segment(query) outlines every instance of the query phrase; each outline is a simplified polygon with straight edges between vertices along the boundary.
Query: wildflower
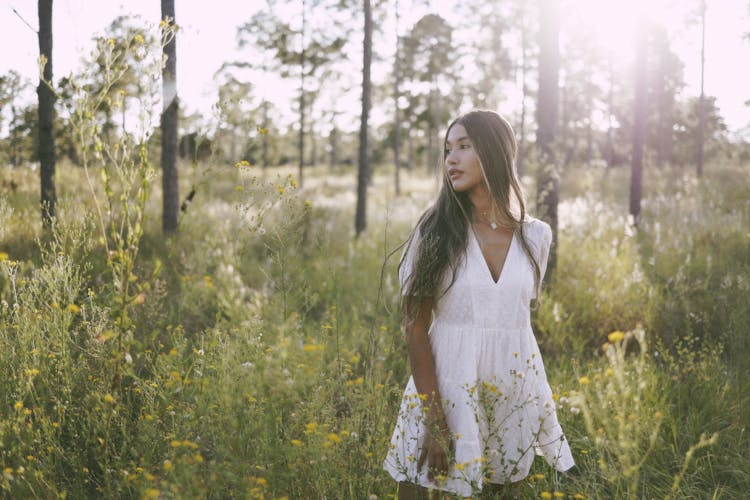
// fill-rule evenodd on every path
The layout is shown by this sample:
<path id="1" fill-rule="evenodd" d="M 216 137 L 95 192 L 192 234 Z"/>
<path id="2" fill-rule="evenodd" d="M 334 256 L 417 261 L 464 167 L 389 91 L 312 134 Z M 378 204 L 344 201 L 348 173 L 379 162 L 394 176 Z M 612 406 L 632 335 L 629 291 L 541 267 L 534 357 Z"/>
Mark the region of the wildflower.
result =
<path id="1" fill-rule="evenodd" d="M 285 191 L 284 187 L 279 184 L 277 184 L 276 187 L 276 189 L 279 195 L 283 195 Z"/>
<path id="2" fill-rule="evenodd" d="M 543 491 L 542 493 L 541 491 L 540 497 L 544 499 L 549 499 L 553 498 L 553 494 L 547 491 Z"/>
<path id="3" fill-rule="evenodd" d="M 143 44 L 145 41 L 144 37 L 140 34 L 136 34 L 134 37 L 134 41 L 139 44 Z"/>
<path id="4" fill-rule="evenodd" d="M 170 446 L 174 448 L 177 448 L 181 446 L 181 441 L 177 440 L 173 440 L 170 442 Z"/>
<path id="5" fill-rule="evenodd" d="M 235 168 L 250 167 L 250 163 L 246 160 L 242 160 L 240 161 L 235 163 Z"/>
<path id="6" fill-rule="evenodd" d="M 114 47 L 116 43 L 116 42 L 114 38 L 110 38 L 107 40 L 107 44 L 111 47 Z"/>
<path id="7" fill-rule="evenodd" d="M 614 374 L 614 370 L 612 368 L 608 368 L 605 373 L 606 376 L 612 376 Z"/>
<path id="8" fill-rule="evenodd" d="M 1 262 L 5 261 L 9 259 L 9 255 L 8 254 L 4 252 L 0 252 L 0 262 Z"/>
<path id="9" fill-rule="evenodd" d="M 268 134 L 269 130 L 268 128 L 260 127 L 261 126 L 257 127 L 257 131 L 262 135 L 264 135 Z"/>
<path id="10" fill-rule="evenodd" d="M 571 407 L 570 410 L 571 413 L 575 415 L 577 415 L 579 414 L 581 410 L 577 407 Z"/>
<path id="11" fill-rule="evenodd" d="M 11 480 L 13 479 L 13 469 L 10 467 L 5 467 L 3 470 L 3 474 L 6 480 Z"/>
<path id="12" fill-rule="evenodd" d="M 583 376 L 579 378 L 579 383 L 582 385 L 587 385 L 591 382 L 590 381 L 589 377 L 585 376 Z"/>
<path id="13" fill-rule="evenodd" d="M 171 460 L 167 459 L 163 461 L 163 468 L 165 472 L 170 472 L 173 468 L 173 464 Z"/>
<path id="14" fill-rule="evenodd" d="M 103 398 L 105 402 L 112 404 L 116 401 L 115 400 L 113 396 L 109 394 L 106 394 Z"/>
<path id="15" fill-rule="evenodd" d="M 461 471 L 465 469 L 466 465 L 463 463 L 456 463 L 455 468 L 457 469 L 455 470 Z"/>
<path id="16" fill-rule="evenodd" d="M 70 312 L 74 314 L 76 314 L 80 313 L 80 307 L 75 304 L 72 303 L 68 305 L 66 309 Z"/>
<path id="17" fill-rule="evenodd" d="M 193 459 L 198 463 L 203 463 L 204 459 L 200 453 L 196 453 L 193 455 Z"/>
<path id="18" fill-rule="evenodd" d="M 657 411 L 654 415 L 654 417 L 658 420 L 660 420 L 663 416 L 663 414 L 659 411 Z"/>
<path id="19" fill-rule="evenodd" d="M 303 346 L 303 351 L 306 352 L 313 352 L 322 351 L 324 350 L 324 346 L 320 344 L 306 344 L 304 345 Z"/>
<path id="20" fill-rule="evenodd" d="M 544 474 L 538 473 L 533 476 L 533 477 L 538 480 L 541 480 L 545 478 Z"/>
<path id="21" fill-rule="evenodd" d="M 292 439 L 291 442 L 292 445 L 296 447 L 301 447 L 302 445 L 302 441 L 298 439 Z"/>
<path id="22" fill-rule="evenodd" d="M 304 207 L 307 208 L 311 208 L 312 206 L 312 202 L 308 200 L 307 199 L 304 203 Z"/>
<path id="23" fill-rule="evenodd" d="M 24 407 L 24 403 L 21 401 L 16 401 L 14 405 L 14 407 L 16 410 L 20 410 Z"/>
<path id="24" fill-rule="evenodd" d="M 310 422 L 305 425 L 306 431 L 305 431 L 307 434 L 312 433 L 316 431 L 318 427 L 318 424 L 315 422 Z"/>
<path id="25" fill-rule="evenodd" d="M 555 491 L 553 494 L 554 498 L 563 498 L 565 497 L 565 493 L 559 491 Z"/>
<path id="26" fill-rule="evenodd" d="M 337 434 L 333 433 L 329 433 L 327 436 L 327 439 L 332 442 L 332 443 L 337 444 L 341 442 L 341 437 Z"/>
<path id="27" fill-rule="evenodd" d="M 289 178 L 289 183 L 292 188 L 296 188 L 297 186 L 297 182 L 291 175 Z"/>
<path id="28" fill-rule="evenodd" d="M 582 500 L 586 498 L 585 495 L 584 495 L 580 493 L 577 493 L 573 495 L 573 498 L 577 500 Z"/>
<path id="29" fill-rule="evenodd" d="M 32 377 L 37 375 L 41 372 L 39 370 L 34 368 L 35 369 L 27 369 L 25 370 L 25 374 L 30 377 Z"/>
<path id="30" fill-rule="evenodd" d="M 608 335 L 608 341 L 611 343 L 616 343 L 620 342 L 624 339 L 625 335 L 624 332 L 620 331 L 614 331 Z"/>
<path id="31" fill-rule="evenodd" d="M 155 499 L 160 497 L 160 490 L 154 488 L 150 488 L 145 491 L 144 497 L 150 499 Z"/>

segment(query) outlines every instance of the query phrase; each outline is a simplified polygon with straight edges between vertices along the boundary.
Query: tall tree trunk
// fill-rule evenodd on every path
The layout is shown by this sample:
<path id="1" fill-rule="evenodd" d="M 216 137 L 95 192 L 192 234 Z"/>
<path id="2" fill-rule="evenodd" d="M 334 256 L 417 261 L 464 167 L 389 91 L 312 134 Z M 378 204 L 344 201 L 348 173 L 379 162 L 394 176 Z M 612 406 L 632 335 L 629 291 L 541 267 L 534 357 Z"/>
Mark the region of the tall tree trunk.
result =
<path id="1" fill-rule="evenodd" d="M 400 153 L 401 129 L 399 103 L 400 95 L 400 80 L 401 76 L 400 63 L 400 49 L 399 26 L 399 2 L 396 0 L 395 5 L 395 23 L 396 45 L 394 72 L 394 169 L 394 174 L 395 192 L 396 196 L 400 196 Z"/>
<path id="2" fill-rule="evenodd" d="M 527 38 L 525 18 L 522 20 L 521 43 L 522 56 L 521 63 L 522 93 L 521 110 L 519 133 L 519 141 L 517 165 L 517 174 L 519 177 L 523 175 L 526 144 L 525 141 L 526 137 L 526 101 L 528 93 L 527 82 Z M 524 16 L 525 17 L 525 9 Z"/>
<path id="3" fill-rule="evenodd" d="M 52 12 L 53 4 L 52 0 L 39 0 L 38 5 L 39 28 L 38 35 L 40 57 L 47 60 L 43 70 L 43 78 L 39 83 L 37 90 L 38 95 L 39 145 L 42 220 L 45 227 L 49 227 L 56 211 L 55 165 L 54 128 L 53 130 L 55 113 L 54 108 L 55 96 L 47 82 L 52 83 Z"/>
<path id="4" fill-rule="evenodd" d="M 337 147 L 338 149 L 337 140 L 337 134 L 338 134 L 336 126 L 334 124 L 329 133 L 329 149 L 330 147 L 329 156 L 329 168 L 330 172 L 333 172 L 337 163 Z"/>
<path id="5" fill-rule="evenodd" d="M 704 160 L 705 110 L 704 78 L 705 68 L 705 39 L 706 17 L 706 0 L 701 0 L 701 66 L 700 93 L 698 115 L 698 143 L 696 167 L 698 177 L 702 176 Z"/>
<path id="6" fill-rule="evenodd" d="M 299 186 L 302 187 L 304 179 L 303 174 L 304 163 L 305 141 L 305 68 L 306 64 L 305 55 L 306 6 L 306 1 L 302 0 L 301 4 L 302 8 L 301 44 L 300 61 L 300 73 L 299 106 L 299 127 L 298 148 L 299 162 L 298 166 Z"/>
<path id="7" fill-rule="evenodd" d="M 261 142 L 262 142 L 262 166 L 265 171 L 268 167 L 268 129 L 269 125 L 268 120 L 268 102 L 264 100 L 262 105 L 263 115 L 263 130 Z"/>
<path id="8" fill-rule="evenodd" d="M 633 216 L 634 224 L 638 225 L 640 218 L 642 190 L 643 157 L 646 131 L 647 101 L 647 34 L 645 28 L 639 22 L 636 45 L 635 80 L 635 87 L 633 133 L 633 146 L 631 166 L 630 206 L 629 213 Z"/>
<path id="9" fill-rule="evenodd" d="M 164 47 L 163 52 L 166 59 L 165 66 L 162 71 L 163 105 L 163 110 L 161 118 L 162 146 L 161 162 L 162 166 L 163 208 L 163 232 L 168 234 L 177 231 L 179 207 L 179 195 L 177 161 L 177 151 L 178 101 L 176 79 L 176 33 L 173 32 L 170 40 Z M 175 26 L 175 7 L 174 0 L 161 0 L 161 15 L 171 28 Z"/>
<path id="10" fill-rule="evenodd" d="M 550 224 L 553 234 L 553 241 L 557 241 L 559 189 L 558 169 L 556 164 L 555 145 L 559 123 L 559 22 L 560 0 L 541 0 L 540 29 L 539 82 L 537 114 L 537 142 L 540 152 L 540 168 L 537 185 L 537 209 L 540 217 Z M 550 250 L 546 275 L 550 277 L 556 266 L 556 244 Z"/>
<path id="11" fill-rule="evenodd" d="M 366 227 L 366 202 L 369 164 L 368 159 L 368 121 L 370 106 L 371 83 L 370 74 L 372 55 L 372 24 L 370 0 L 363 0 L 364 14 L 364 31 L 363 54 L 362 107 L 359 137 L 359 158 L 357 203 L 355 219 L 355 232 L 358 237 Z"/>
<path id="12" fill-rule="evenodd" d="M 408 154 L 407 168 L 410 172 L 413 168 L 414 152 L 414 144 L 413 135 L 410 128 L 407 134 L 408 144 Z"/>
<path id="13" fill-rule="evenodd" d="M 608 92 L 608 122 L 606 146 L 606 154 L 607 168 L 613 168 L 615 159 L 613 135 L 614 103 L 614 63 L 613 59 L 614 55 L 610 51 L 608 58 L 609 85 Z"/>

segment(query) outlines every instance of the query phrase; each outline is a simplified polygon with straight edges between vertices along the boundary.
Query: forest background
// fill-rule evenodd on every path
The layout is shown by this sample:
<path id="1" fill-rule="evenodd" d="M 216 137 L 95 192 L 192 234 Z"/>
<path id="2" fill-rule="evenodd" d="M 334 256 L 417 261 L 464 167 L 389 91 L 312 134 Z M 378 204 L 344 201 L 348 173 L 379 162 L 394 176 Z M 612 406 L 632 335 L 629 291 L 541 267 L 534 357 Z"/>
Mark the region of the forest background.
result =
<path id="1" fill-rule="evenodd" d="M 600 26 L 582 21 L 601 4 L 560 0 L 441 3 L 307 1 L 269 2 L 238 21 L 235 43 L 244 56 L 225 61 L 214 75 L 217 98 L 210 110 L 183 115 L 175 66 L 191 65 L 190 53 L 173 52 L 181 33 L 173 2 L 161 1 L 162 22 L 118 15 L 85 52 L 79 68 L 60 78 L 52 73 L 52 1 L 38 2 L 38 35 L 44 70 L 35 101 L 31 82 L 16 70 L 0 76 L 0 395 L 0 486 L 12 497 L 386 497 L 396 490 L 381 468 L 408 368 L 399 320 L 395 275 L 399 246 L 438 187 L 441 132 L 455 113 L 477 107 L 500 110 L 515 125 L 520 148 L 517 166 L 533 212 L 552 224 L 556 243 L 544 297 L 533 319 L 555 398 L 579 467 L 564 477 L 538 462 L 521 488 L 525 498 L 740 497 L 750 489 L 750 441 L 747 436 L 750 305 L 750 155 L 745 122 L 729 130 L 715 98 L 704 91 L 702 68 L 699 94 L 688 93 L 680 45 L 689 32 L 704 46 L 707 2 L 609 4 L 613 42 L 606 42 Z M 269 99 L 268 81 L 284 82 L 284 91 Z"/>

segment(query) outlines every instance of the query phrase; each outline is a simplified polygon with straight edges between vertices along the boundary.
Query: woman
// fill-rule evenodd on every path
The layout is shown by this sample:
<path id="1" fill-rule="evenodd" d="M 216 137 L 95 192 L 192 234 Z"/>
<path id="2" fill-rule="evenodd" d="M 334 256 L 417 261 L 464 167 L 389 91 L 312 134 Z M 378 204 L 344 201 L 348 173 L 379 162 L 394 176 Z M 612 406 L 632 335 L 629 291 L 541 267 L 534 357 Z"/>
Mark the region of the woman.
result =
<path id="1" fill-rule="evenodd" d="M 436 203 L 423 214 L 411 236 L 399 266 L 405 329 L 412 376 L 407 385 L 384 467 L 399 483 L 399 498 L 412 498 L 426 488 L 436 488 L 469 497 L 486 487 L 516 483 L 528 475 L 535 453 L 542 454 L 554 468 L 563 472 L 574 465 L 570 449 L 557 420 L 553 399 L 530 322 L 530 305 L 539 295 L 552 237 L 548 224 L 526 215 L 522 192 L 515 171 L 516 143 L 511 125 L 496 113 L 482 110 L 467 113 L 449 124 L 444 143 L 444 181 Z"/>

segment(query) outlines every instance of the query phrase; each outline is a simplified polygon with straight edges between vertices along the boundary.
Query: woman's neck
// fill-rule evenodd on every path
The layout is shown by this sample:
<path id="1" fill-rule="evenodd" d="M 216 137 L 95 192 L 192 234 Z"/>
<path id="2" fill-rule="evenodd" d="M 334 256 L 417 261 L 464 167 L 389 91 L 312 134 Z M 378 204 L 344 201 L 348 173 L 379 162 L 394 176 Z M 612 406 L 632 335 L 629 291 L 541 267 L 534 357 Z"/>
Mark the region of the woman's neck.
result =
<path id="1" fill-rule="evenodd" d="M 486 216 L 492 212 L 492 202 L 491 197 L 485 186 L 474 188 L 468 195 L 469 200 L 472 205 L 474 214 L 480 214 Z"/>

